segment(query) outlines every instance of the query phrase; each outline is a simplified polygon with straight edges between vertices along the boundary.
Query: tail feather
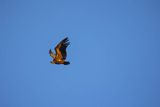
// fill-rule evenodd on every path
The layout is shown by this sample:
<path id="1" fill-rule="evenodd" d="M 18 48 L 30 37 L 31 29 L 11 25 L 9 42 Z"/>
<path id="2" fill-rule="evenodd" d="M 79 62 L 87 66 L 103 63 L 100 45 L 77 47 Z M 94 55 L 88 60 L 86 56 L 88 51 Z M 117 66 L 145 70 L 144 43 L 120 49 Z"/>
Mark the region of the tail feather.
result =
<path id="1" fill-rule="evenodd" d="M 65 64 L 63 65 L 69 65 L 71 63 L 67 61 L 63 63 Z"/>

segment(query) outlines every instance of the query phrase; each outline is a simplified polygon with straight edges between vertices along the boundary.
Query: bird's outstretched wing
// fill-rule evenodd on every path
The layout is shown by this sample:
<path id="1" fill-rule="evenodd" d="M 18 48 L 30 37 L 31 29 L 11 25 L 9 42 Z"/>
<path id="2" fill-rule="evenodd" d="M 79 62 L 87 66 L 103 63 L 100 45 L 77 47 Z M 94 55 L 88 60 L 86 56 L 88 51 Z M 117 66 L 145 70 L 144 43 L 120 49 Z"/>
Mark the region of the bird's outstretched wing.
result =
<path id="1" fill-rule="evenodd" d="M 65 60 L 67 56 L 66 47 L 67 49 L 67 47 L 70 43 L 68 37 L 67 37 L 63 39 L 55 48 L 56 53 L 60 59 L 61 59 Z"/>
<path id="2" fill-rule="evenodd" d="M 49 53 L 52 58 L 55 58 L 55 55 L 51 50 L 50 48 Z"/>

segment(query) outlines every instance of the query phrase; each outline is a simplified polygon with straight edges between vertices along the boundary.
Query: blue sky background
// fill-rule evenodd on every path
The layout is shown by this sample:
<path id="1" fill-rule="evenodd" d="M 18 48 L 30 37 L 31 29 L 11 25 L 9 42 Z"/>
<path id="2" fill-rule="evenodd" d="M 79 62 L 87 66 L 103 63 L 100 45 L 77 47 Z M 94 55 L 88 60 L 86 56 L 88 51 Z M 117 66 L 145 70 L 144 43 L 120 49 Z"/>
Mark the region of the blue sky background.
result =
<path id="1" fill-rule="evenodd" d="M 0 107 L 160 107 L 160 0 L 0 0 Z M 53 65 L 49 63 L 51 59 L 48 53 L 49 48 L 54 49 L 54 46 L 62 39 L 67 36 L 69 37 L 71 44 L 68 48 L 68 55 L 67 59 L 72 63 L 68 66 L 60 65 Z"/>

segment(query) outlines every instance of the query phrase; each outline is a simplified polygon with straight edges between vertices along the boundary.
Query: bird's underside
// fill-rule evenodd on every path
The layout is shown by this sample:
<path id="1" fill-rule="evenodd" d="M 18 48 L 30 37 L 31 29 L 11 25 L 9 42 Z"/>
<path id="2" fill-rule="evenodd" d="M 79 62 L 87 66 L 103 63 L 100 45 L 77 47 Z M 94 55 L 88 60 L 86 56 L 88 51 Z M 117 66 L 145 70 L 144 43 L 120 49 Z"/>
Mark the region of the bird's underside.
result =
<path id="1" fill-rule="evenodd" d="M 53 64 L 62 64 L 67 65 L 71 63 L 68 61 L 66 61 L 67 54 L 66 49 L 70 43 L 68 37 L 67 37 L 61 41 L 55 48 L 55 53 L 56 51 L 55 55 L 50 48 L 49 53 L 50 55 L 53 59 L 54 60 L 50 62 Z"/>

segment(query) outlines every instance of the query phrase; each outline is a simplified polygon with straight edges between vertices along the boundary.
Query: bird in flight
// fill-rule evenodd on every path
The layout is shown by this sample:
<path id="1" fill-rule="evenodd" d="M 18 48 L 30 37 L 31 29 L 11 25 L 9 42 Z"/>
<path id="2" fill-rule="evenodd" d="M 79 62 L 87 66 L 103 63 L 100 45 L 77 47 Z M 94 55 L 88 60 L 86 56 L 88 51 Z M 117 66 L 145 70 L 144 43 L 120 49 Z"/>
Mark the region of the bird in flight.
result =
<path id="1" fill-rule="evenodd" d="M 53 59 L 53 61 L 49 61 L 53 64 L 62 64 L 67 65 L 71 63 L 68 61 L 66 61 L 67 54 L 66 49 L 70 43 L 68 37 L 64 38 L 55 48 L 55 50 L 56 54 L 54 54 L 50 48 L 49 53 L 50 55 Z"/>

